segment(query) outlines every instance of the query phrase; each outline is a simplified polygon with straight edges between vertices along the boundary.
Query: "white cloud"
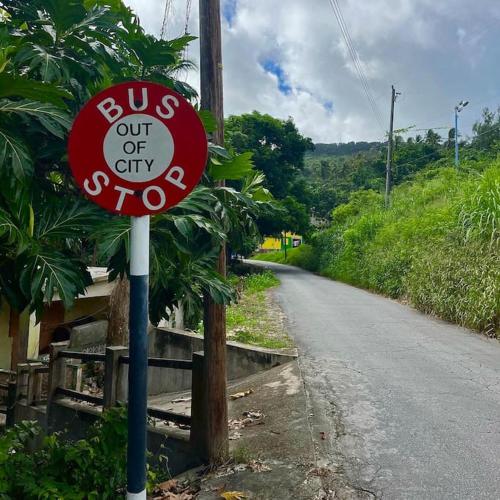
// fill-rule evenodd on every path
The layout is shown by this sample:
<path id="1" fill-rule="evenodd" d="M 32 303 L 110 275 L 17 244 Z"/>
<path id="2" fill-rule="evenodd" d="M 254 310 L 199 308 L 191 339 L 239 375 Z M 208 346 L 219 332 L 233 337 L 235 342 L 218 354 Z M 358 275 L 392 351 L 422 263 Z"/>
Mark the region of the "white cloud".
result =
<path id="1" fill-rule="evenodd" d="M 223 38 L 225 109 L 227 115 L 249 112 L 255 109 L 283 118 L 292 116 L 301 131 L 319 142 L 381 139 L 384 133 L 375 119 L 363 92 L 328 0 L 238 0 L 236 11 L 230 25 L 223 21 Z M 390 85 L 394 83 L 403 94 L 396 108 L 396 128 L 416 124 L 420 127 L 450 125 L 453 107 L 456 101 L 467 97 L 471 102 L 469 113 L 460 118 L 468 129 L 486 103 L 493 108 L 500 97 L 497 88 L 498 72 L 493 63 L 499 56 L 493 29 L 481 28 L 500 18 L 500 10 L 495 0 L 451 0 L 438 2 L 431 0 L 339 0 L 346 22 L 363 63 L 368 81 L 384 119 L 388 113 Z M 161 31 L 164 0 L 126 0 L 138 13 L 146 29 L 157 34 Z M 184 28 L 186 0 L 173 0 L 173 15 L 166 28 L 169 37 L 181 34 Z M 286 94 L 279 90 L 279 78 L 263 69 L 262 61 L 272 60 L 279 64 L 292 90 Z M 193 0 L 189 32 L 198 34 L 198 2 Z M 196 43 L 190 47 L 190 56 L 197 60 L 198 48 Z M 188 81 L 198 88 L 198 74 L 190 74 Z"/>

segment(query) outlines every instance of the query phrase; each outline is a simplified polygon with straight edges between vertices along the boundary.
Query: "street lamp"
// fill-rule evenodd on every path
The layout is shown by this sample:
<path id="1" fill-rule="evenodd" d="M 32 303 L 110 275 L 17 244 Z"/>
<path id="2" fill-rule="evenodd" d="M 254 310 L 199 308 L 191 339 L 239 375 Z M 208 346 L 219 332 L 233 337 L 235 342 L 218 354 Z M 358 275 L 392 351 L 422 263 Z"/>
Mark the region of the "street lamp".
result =
<path id="1" fill-rule="evenodd" d="M 458 133 L 458 113 L 462 111 L 469 103 L 469 101 L 465 101 L 463 100 L 456 106 L 455 107 L 455 165 L 457 169 L 459 165 L 459 154 Z"/>

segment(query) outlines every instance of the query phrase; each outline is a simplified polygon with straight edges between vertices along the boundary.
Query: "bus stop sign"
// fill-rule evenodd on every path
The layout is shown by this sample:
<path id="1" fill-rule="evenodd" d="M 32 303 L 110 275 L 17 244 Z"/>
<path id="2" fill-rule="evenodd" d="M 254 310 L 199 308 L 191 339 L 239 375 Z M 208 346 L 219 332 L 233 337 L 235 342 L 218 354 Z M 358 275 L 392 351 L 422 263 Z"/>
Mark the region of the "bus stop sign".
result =
<path id="1" fill-rule="evenodd" d="M 82 109 L 75 119 L 69 138 L 69 162 L 75 179 L 87 198 L 109 211 L 117 214 L 139 216 L 163 212 L 178 203 L 190 193 L 199 181 L 206 165 L 208 150 L 206 134 L 200 118 L 189 102 L 179 94 L 159 84 L 148 82 L 127 82 L 110 87 L 93 97 Z"/>

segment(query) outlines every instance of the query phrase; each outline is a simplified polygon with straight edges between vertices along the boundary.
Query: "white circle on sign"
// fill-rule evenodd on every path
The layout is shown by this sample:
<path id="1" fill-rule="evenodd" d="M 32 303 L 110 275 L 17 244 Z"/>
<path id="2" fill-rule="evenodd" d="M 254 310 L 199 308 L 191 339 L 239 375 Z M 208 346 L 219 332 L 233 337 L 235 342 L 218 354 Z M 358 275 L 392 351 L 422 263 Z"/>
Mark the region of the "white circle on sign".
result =
<path id="1" fill-rule="evenodd" d="M 155 179 L 166 171 L 174 157 L 174 142 L 171 134 L 166 125 L 155 117 L 138 113 L 121 118 L 109 129 L 104 139 L 103 149 L 104 157 L 108 166 L 118 177 L 131 182 L 145 182 Z"/>

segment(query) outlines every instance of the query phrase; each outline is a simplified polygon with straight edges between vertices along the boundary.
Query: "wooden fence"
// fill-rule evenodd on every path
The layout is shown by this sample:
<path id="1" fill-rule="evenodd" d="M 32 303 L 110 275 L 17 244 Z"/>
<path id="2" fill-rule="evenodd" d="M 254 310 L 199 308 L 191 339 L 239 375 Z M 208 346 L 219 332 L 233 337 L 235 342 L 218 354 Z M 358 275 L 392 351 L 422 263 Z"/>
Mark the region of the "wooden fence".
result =
<path id="1" fill-rule="evenodd" d="M 125 402 L 119 400 L 118 392 L 123 375 L 122 368 L 129 363 L 128 349 L 120 346 L 107 347 L 104 353 L 88 353 L 68 350 L 68 342 L 51 344 L 50 351 L 47 408 L 49 422 L 50 412 L 57 399 L 66 397 L 78 401 L 83 401 L 106 409 Z M 193 358 L 189 360 L 166 359 L 152 357 L 148 358 L 148 367 L 155 367 L 188 370 L 192 371 L 192 384 L 191 415 L 181 414 L 156 408 L 148 408 L 148 415 L 154 418 L 190 427 L 190 440 L 199 450 L 203 450 L 206 437 L 204 426 L 206 419 L 202 416 L 205 408 L 204 399 L 203 352 L 193 353 Z M 74 365 L 74 359 L 84 364 L 91 362 L 104 364 L 104 381 L 102 395 L 92 395 L 81 391 L 81 364 Z M 72 374 L 68 383 L 68 364 L 73 368 Z M 79 370 L 74 367 L 80 366 Z"/>

